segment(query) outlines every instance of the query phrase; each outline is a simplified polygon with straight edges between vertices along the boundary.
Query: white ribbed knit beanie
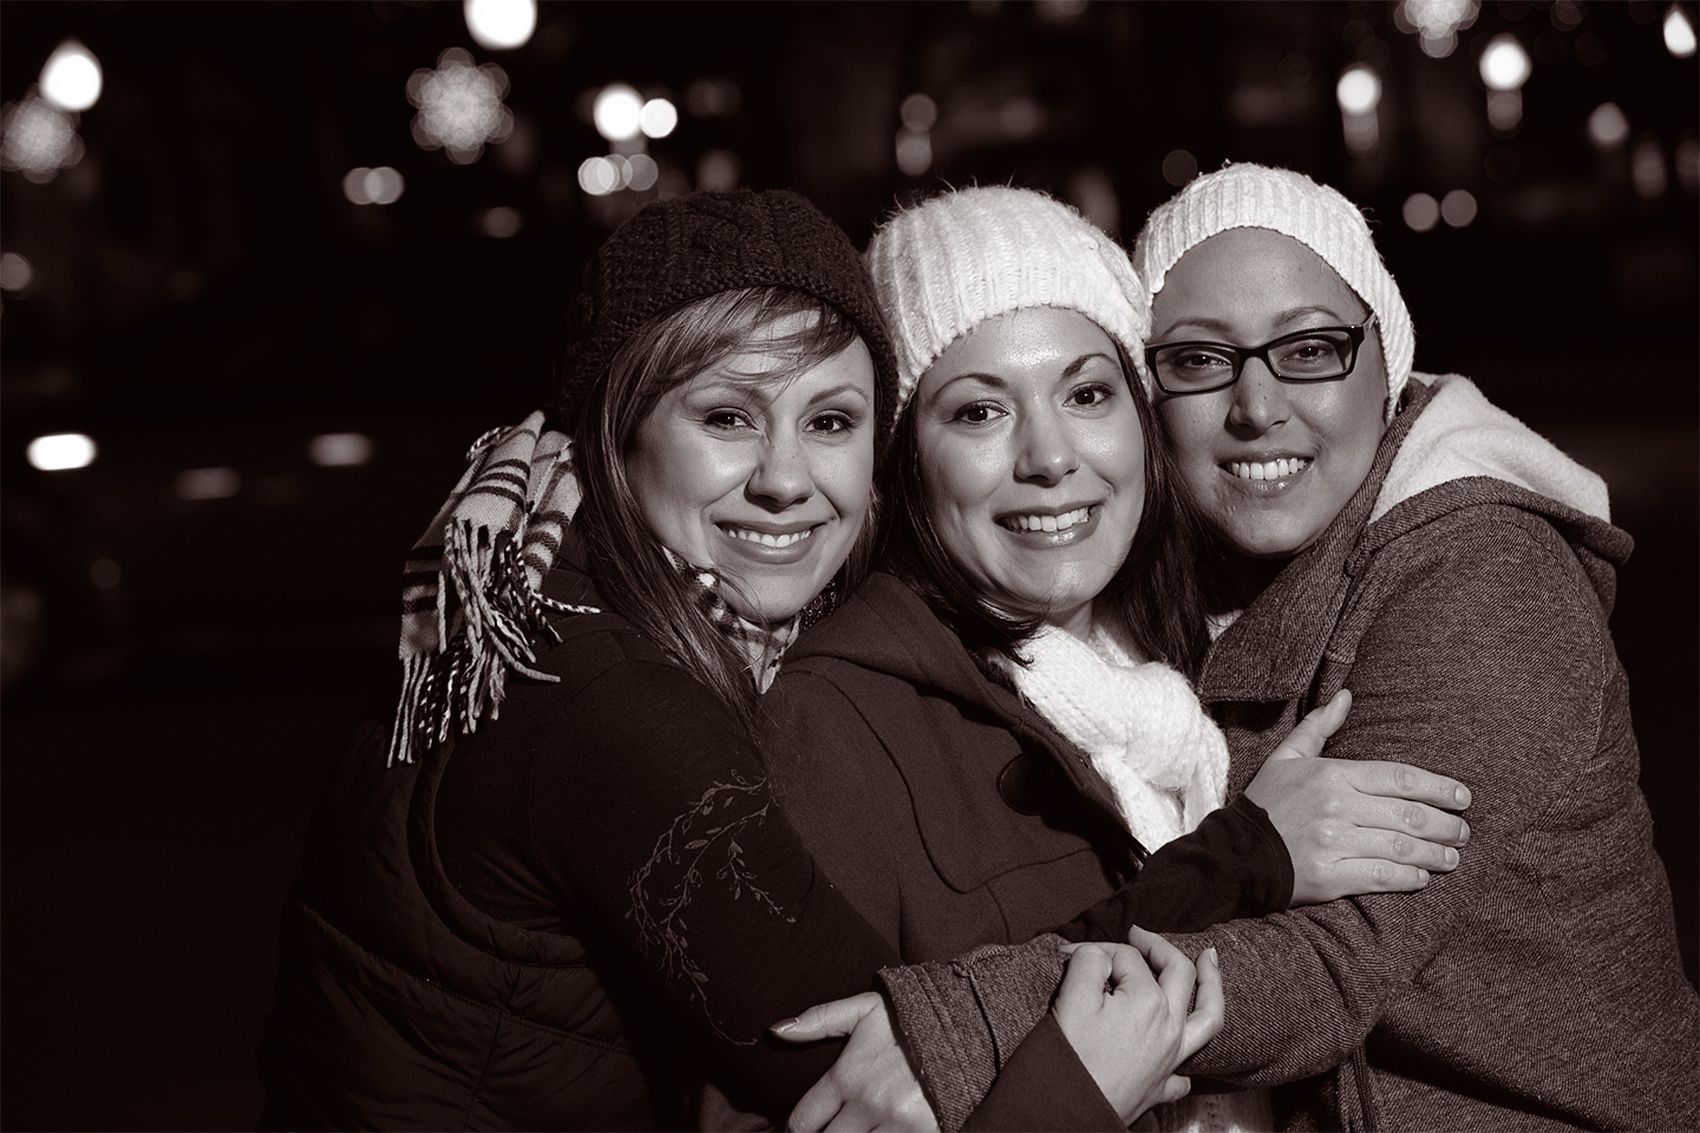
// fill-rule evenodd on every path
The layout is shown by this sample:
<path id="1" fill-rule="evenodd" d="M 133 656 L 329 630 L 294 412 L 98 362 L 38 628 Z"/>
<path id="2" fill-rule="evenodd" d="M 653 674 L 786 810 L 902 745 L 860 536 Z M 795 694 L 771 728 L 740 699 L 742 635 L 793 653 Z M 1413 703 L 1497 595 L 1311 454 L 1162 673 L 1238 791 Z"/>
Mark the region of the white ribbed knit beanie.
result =
<path id="1" fill-rule="evenodd" d="M 1144 371 L 1143 346 L 1150 324 L 1150 302 L 1124 250 L 1072 208 L 1038 191 L 1002 186 L 969 188 L 940 194 L 893 215 L 876 231 L 865 257 L 894 343 L 898 362 L 898 418 L 912 396 L 921 376 L 956 339 L 983 321 L 1016 310 L 1045 306 L 1075 310 L 1094 321 L 1126 351 L 1149 394 L 1149 380 Z"/>
<path id="2" fill-rule="evenodd" d="M 1188 250 L 1215 234 L 1234 228 L 1264 228 L 1298 240 L 1325 261 L 1376 315 L 1388 386 L 1385 416 L 1390 421 L 1413 365 L 1414 337 L 1412 321 L 1395 280 L 1382 261 L 1366 221 L 1359 209 L 1337 191 L 1294 171 L 1239 162 L 1197 178 L 1151 214 L 1137 238 L 1133 258 L 1140 276 L 1152 297 L 1160 291 L 1167 274 Z"/>

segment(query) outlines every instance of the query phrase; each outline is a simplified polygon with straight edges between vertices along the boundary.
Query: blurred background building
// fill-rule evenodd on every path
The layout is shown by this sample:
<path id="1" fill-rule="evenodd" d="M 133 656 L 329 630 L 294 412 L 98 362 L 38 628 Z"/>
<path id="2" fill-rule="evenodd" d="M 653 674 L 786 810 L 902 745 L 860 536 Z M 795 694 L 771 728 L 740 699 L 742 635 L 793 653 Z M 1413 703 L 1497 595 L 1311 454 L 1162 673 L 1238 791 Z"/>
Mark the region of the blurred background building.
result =
<path id="1" fill-rule="evenodd" d="M 796 187 L 861 240 L 897 200 L 947 184 L 1011 181 L 1056 192 L 1124 241 L 1177 186 L 1231 158 L 1293 166 L 1341 187 L 1367 208 L 1417 322 L 1419 370 L 1460 372 L 1608 479 L 1616 520 L 1638 539 L 1614 616 L 1691 979 L 1696 953 L 1697 421 L 1697 14 L 1694 3 L 1495 0 L 1234 4 L 1000 0 L 929 4 L 536 5 L 527 1 L 174 4 L 101 1 L 0 8 L 0 675 L 4 700 L 1 1122 L 10 1127 L 238 1127 L 258 1112 L 251 1052 L 270 993 L 272 934 L 314 792 L 353 719 L 386 708 L 394 680 L 395 584 L 402 554 L 456 475 L 469 440 L 548 398 L 567 300 L 588 251 L 643 203 L 701 187 Z"/>

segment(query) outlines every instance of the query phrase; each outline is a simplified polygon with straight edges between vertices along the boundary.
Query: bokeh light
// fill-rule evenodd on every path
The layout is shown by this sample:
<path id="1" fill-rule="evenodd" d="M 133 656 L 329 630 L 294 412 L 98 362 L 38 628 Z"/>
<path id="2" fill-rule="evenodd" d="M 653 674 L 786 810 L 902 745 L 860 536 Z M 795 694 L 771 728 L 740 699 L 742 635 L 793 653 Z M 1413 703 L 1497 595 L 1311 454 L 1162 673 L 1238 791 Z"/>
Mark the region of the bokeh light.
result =
<path id="1" fill-rule="evenodd" d="M 1479 0 L 1403 0 L 1394 9 L 1394 22 L 1400 31 L 1418 35 L 1420 49 L 1432 58 L 1445 58 L 1456 49 L 1459 31 L 1473 26 L 1480 10 Z"/>
<path id="2" fill-rule="evenodd" d="M 1344 112 L 1355 115 L 1369 113 L 1375 109 L 1381 98 L 1381 81 L 1372 69 L 1361 65 L 1356 65 L 1347 69 L 1339 79 L 1336 90 L 1338 102 Z"/>
<path id="3" fill-rule="evenodd" d="M 485 236 L 496 239 L 506 239 L 517 235 L 523 226 L 523 218 L 517 210 L 506 206 L 497 206 L 485 210 L 478 216 L 478 228 Z"/>
<path id="4" fill-rule="evenodd" d="M 929 133 L 900 130 L 897 135 L 895 146 L 895 158 L 900 171 L 911 177 L 919 176 L 927 172 L 932 165 L 933 153 Z"/>
<path id="5" fill-rule="evenodd" d="M 17 293 L 26 290 L 34 280 L 34 268 L 23 255 L 15 252 L 6 252 L 0 255 L 0 290 Z"/>
<path id="6" fill-rule="evenodd" d="M 713 191 L 727 191 L 737 187 L 741 177 L 740 164 L 735 154 L 728 150 L 716 149 L 703 154 L 697 163 L 696 178 L 698 188 Z"/>
<path id="7" fill-rule="evenodd" d="M 535 0 L 466 0 L 464 14 L 469 33 L 480 46 L 492 50 L 514 49 L 524 45 L 532 37 L 537 21 L 537 6 Z"/>
<path id="8" fill-rule="evenodd" d="M 1183 149 L 1171 150 L 1164 158 L 1161 167 L 1165 181 L 1170 185 L 1177 188 L 1187 185 L 1198 173 L 1198 164 L 1196 158 L 1190 151 Z"/>
<path id="9" fill-rule="evenodd" d="M 97 446 L 90 436 L 79 433 L 58 433 L 40 436 L 30 442 L 26 450 L 26 457 L 31 466 L 41 471 L 59 471 L 83 468 L 91 464 L 97 454 Z"/>
<path id="10" fill-rule="evenodd" d="M 677 126 L 678 118 L 677 109 L 671 101 L 665 98 L 654 98 L 643 103 L 639 115 L 640 129 L 644 136 L 653 139 L 660 139 L 669 136 Z"/>
<path id="11" fill-rule="evenodd" d="M 453 47 L 440 55 L 436 70 L 417 69 L 407 82 L 407 96 L 418 111 L 411 125 L 416 142 L 425 150 L 443 149 L 456 164 L 468 164 L 480 158 L 487 143 L 499 143 L 511 134 L 514 119 L 502 101 L 509 87 L 505 71 L 493 64 L 476 65 L 467 51 Z"/>
<path id="12" fill-rule="evenodd" d="M 1427 232 L 1433 229 L 1440 219 L 1440 206 L 1433 196 L 1423 191 L 1408 196 L 1402 207 L 1402 216 L 1408 227 L 1417 232 Z"/>
<path id="13" fill-rule="evenodd" d="M 224 466 L 187 469 L 177 476 L 174 486 L 174 493 L 179 499 L 187 501 L 202 501 L 231 498 L 240 493 L 242 482 L 241 475 L 236 469 Z"/>
<path id="14" fill-rule="evenodd" d="M 597 94 L 593 106 L 593 123 L 599 134 L 607 140 L 613 142 L 628 141 L 637 137 L 641 130 L 643 101 L 636 89 L 624 84 L 613 84 L 604 88 Z"/>
<path id="15" fill-rule="evenodd" d="M 21 172 L 30 181 L 40 184 L 51 182 L 61 169 L 75 165 L 82 157 L 84 146 L 76 131 L 73 118 L 32 91 L 16 104 L 7 104 L 0 112 L 0 170 Z"/>
<path id="16" fill-rule="evenodd" d="M 1472 223 L 1478 215 L 1478 203 L 1473 194 L 1463 189 L 1455 189 L 1445 194 L 1440 203 L 1440 215 L 1446 224 L 1455 228 L 1463 228 Z"/>
<path id="17" fill-rule="evenodd" d="M 628 187 L 634 191 L 641 192 L 649 190 L 656 185 L 659 175 L 659 168 L 656 162 L 646 154 L 632 154 L 628 161 Z"/>
<path id="18" fill-rule="evenodd" d="M 103 84 L 103 76 L 99 63 L 91 52 L 79 42 L 68 39 L 59 45 L 49 57 L 42 70 L 39 81 L 42 96 L 60 109 L 75 113 L 89 110 L 99 99 Z"/>
<path id="19" fill-rule="evenodd" d="M 608 158 L 600 156 L 593 156 L 582 162 L 578 170 L 578 182 L 581 189 L 590 196 L 605 196 L 617 190 L 619 177 L 616 169 Z"/>
<path id="20" fill-rule="evenodd" d="M 373 168 L 356 167 L 343 177 L 342 187 L 345 197 L 355 205 L 388 205 L 398 200 L 404 191 L 405 183 L 400 173 L 391 167 L 382 166 Z"/>
<path id="21" fill-rule="evenodd" d="M 1642 138 L 1635 146 L 1631 162 L 1631 178 L 1637 194 L 1646 199 L 1655 199 L 1664 195 L 1668 188 L 1669 174 L 1663 151 L 1656 138 L 1649 136 Z"/>
<path id="22" fill-rule="evenodd" d="M 370 462 L 374 449 L 371 439 L 365 435 L 357 432 L 341 432 L 315 435 L 308 444 L 308 455 L 313 464 L 325 467 L 346 467 L 363 465 Z"/>
<path id="23" fill-rule="evenodd" d="M 1489 42 L 1480 59 L 1480 73 L 1484 82 L 1492 91 L 1517 91 L 1528 80 L 1532 67 L 1530 57 L 1516 37 L 1507 33 L 1496 36 Z"/>
<path id="24" fill-rule="evenodd" d="M 1682 59 L 1695 56 L 1697 46 L 1696 31 L 1687 14 L 1676 4 L 1672 4 L 1663 21 L 1663 33 L 1665 45 L 1672 55 Z"/>
<path id="25" fill-rule="evenodd" d="M 1588 132 L 1594 142 L 1602 146 L 1614 146 L 1622 143 L 1629 135 L 1629 123 L 1622 109 L 1612 102 L 1606 102 L 1597 107 L 1590 115 L 1588 121 Z"/>
<path id="26" fill-rule="evenodd" d="M 938 110 L 935 101 L 925 93 L 917 92 L 909 95 L 900 103 L 899 116 L 904 127 L 915 132 L 929 132 L 937 122 Z"/>

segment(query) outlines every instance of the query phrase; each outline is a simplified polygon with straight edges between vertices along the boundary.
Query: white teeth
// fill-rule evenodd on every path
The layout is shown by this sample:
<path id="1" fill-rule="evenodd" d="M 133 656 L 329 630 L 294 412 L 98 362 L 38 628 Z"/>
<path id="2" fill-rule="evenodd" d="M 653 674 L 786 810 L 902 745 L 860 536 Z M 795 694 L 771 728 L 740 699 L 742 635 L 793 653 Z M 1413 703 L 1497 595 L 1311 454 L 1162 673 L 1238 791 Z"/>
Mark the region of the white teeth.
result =
<path id="1" fill-rule="evenodd" d="M 1082 507 L 1060 515 L 1021 515 L 1007 517 L 1001 521 L 1004 525 L 1022 531 L 1032 531 L 1055 532 L 1067 530 L 1090 519 L 1091 507 Z"/>
<path id="2" fill-rule="evenodd" d="M 1261 481 L 1284 479 L 1295 475 L 1309 466 L 1311 459 L 1305 458 L 1281 458 L 1273 461 L 1261 462 L 1229 461 L 1227 466 L 1232 475 L 1237 478 Z"/>
<path id="3" fill-rule="evenodd" d="M 814 530 L 812 527 L 801 531 L 776 535 L 744 529 L 726 527 L 722 529 L 731 537 L 773 548 L 782 548 L 791 546 L 811 536 Z"/>

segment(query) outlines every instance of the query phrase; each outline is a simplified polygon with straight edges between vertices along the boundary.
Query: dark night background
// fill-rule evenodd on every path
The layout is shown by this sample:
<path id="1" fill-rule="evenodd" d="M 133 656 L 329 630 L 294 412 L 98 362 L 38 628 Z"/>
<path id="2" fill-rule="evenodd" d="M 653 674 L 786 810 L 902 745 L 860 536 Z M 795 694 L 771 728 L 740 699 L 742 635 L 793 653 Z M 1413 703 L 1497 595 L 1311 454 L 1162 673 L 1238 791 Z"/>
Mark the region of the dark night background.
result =
<path id="1" fill-rule="evenodd" d="M 244 1127 L 258 1111 L 252 1052 L 270 996 L 273 935 L 313 795 L 352 722 L 393 694 L 396 586 L 402 554 L 457 475 L 467 443 L 546 399 L 566 302 L 587 250 L 645 200 L 700 185 L 790 186 L 812 196 L 861 243 L 884 208 L 937 184 L 1011 180 L 1059 193 L 1129 241 L 1145 213 L 1193 173 L 1232 158 L 1290 165 L 1341 187 L 1367 208 L 1417 323 L 1419 371 L 1456 370 L 1605 477 L 1638 551 L 1620 577 L 1615 636 L 1631 679 L 1644 771 L 1692 979 L 1696 955 L 1697 423 L 1697 79 L 1693 4 L 1568 2 L 1157 4 L 988 2 L 916 5 L 545 5 L 525 46 L 495 51 L 474 44 L 460 3 L 168 4 L 101 3 L 7 3 L 0 15 L 0 91 L 15 135 L 48 55 L 73 38 L 99 58 L 105 88 L 74 120 L 82 156 L 57 172 L 11 160 L 0 178 L 0 459 L 3 463 L 3 718 L 0 1120 L 6 1127 Z M 512 133 L 466 165 L 415 143 L 407 80 L 454 46 L 506 72 Z M 613 81 L 680 105 L 677 130 L 646 145 L 656 184 L 594 196 L 581 187 L 581 163 L 611 152 L 590 121 L 590 99 Z M 1532 59 L 1518 123 L 1492 126 L 1478 58 L 1499 35 L 1512 35 Z M 1375 142 L 1349 147 L 1335 82 L 1356 63 L 1380 76 Z M 41 472 L 25 458 L 34 437 L 86 433 L 98 448 L 88 467 Z M 404 188 L 393 204 L 354 204 L 343 180 L 356 167 L 393 167 Z M 1472 18 L 1448 54 L 1404 28 L 1446 7 Z"/>

